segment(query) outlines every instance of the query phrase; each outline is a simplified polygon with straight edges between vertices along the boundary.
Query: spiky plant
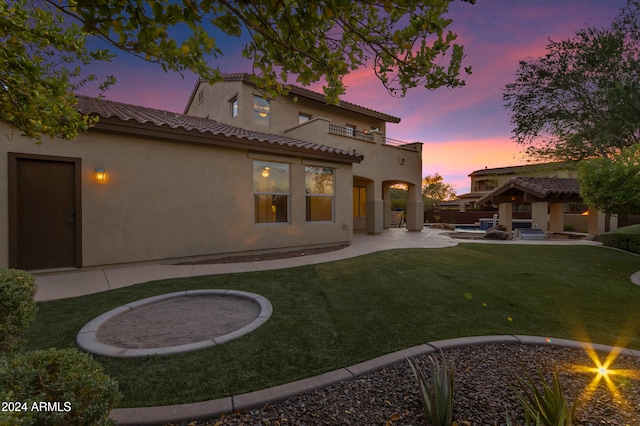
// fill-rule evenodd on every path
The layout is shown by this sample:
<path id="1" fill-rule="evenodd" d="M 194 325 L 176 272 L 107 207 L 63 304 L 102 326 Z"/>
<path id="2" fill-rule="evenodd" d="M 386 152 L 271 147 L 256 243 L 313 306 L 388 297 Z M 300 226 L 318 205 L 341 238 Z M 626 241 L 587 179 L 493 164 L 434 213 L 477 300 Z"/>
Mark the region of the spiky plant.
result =
<path id="1" fill-rule="evenodd" d="M 428 356 L 428 364 L 430 368 L 430 373 L 428 377 L 414 359 L 409 358 L 407 359 L 416 378 L 426 420 L 433 426 L 448 426 L 452 425 L 453 419 L 453 397 L 454 391 L 455 369 L 453 362 L 448 362 L 441 351 L 440 362 L 433 356 Z"/>
<path id="2" fill-rule="evenodd" d="M 527 376 L 523 378 L 516 376 L 522 391 L 514 390 L 519 401 L 524 410 L 525 418 L 525 426 L 571 426 L 576 408 L 576 404 L 570 407 L 567 399 L 562 389 L 559 379 L 557 368 L 556 367 L 553 377 L 551 385 L 547 383 L 542 373 L 539 369 L 538 372 L 542 387 L 542 391 L 537 387 L 535 382 L 531 377 Z"/>

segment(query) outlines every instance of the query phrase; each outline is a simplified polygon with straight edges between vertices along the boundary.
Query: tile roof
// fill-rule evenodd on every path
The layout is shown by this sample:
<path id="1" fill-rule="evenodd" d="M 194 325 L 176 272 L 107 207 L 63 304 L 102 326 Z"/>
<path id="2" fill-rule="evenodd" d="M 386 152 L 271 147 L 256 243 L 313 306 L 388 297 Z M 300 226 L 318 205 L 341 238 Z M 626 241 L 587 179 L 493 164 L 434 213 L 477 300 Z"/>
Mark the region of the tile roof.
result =
<path id="1" fill-rule="evenodd" d="M 467 176 L 473 176 L 494 175 L 498 174 L 502 175 L 507 174 L 513 174 L 520 173 L 524 171 L 532 170 L 547 169 L 563 169 L 567 167 L 569 163 L 559 162 L 550 162 L 546 163 L 540 163 L 512 166 L 493 168 L 489 168 L 481 169 L 474 171 Z"/>
<path id="2" fill-rule="evenodd" d="M 566 178 L 544 178 L 522 177 L 511 178 L 510 182 L 517 186 L 539 195 L 542 198 L 554 194 L 580 195 L 580 184 L 576 179 Z"/>
<path id="3" fill-rule="evenodd" d="M 354 104 L 346 101 L 340 101 L 339 106 L 331 106 L 355 112 L 379 119 L 380 119 L 386 122 L 398 123 L 402 120 L 397 117 Z M 325 95 L 305 88 L 293 85 L 290 85 L 290 93 L 294 95 L 300 96 L 321 102 L 326 103 Z M 222 76 L 225 81 L 241 81 L 252 84 L 251 75 L 247 73 L 223 73 Z M 193 100 L 200 84 L 207 81 L 201 79 L 195 85 L 189 100 L 185 108 L 185 112 L 186 112 Z"/>
<path id="4" fill-rule="evenodd" d="M 568 178 L 547 178 L 525 177 L 513 177 L 508 181 L 499 186 L 476 201 L 476 204 L 483 204 L 491 201 L 493 197 L 507 194 L 516 191 L 531 195 L 538 199 L 574 199 L 580 196 L 580 187 L 579 183 L 576 179 Z"/>
<path id="5" fill-rule="evenodd" d="M 364 158 L 360 154 L 311 142 L 265 133 L 248 130 L 220 123 L 214 120 L 197 117 L 161 110 L 101 99 L 82 96 L 78 96 L 78 103 L 76 107 L 83 114 L 95 114 L 105 119 L 116 118 L 123 122 L 141 125 L 152 125 L 165 132 L 172 133 L 176 131 L 182 131 L 193 134 L 224 137 L 238 143 L 238 148 L 248 148 L 247 144 L 255 149 L 268 147 L 299 151 L 316 156 L 330 157 L 350 162 L 360 162 Z M 216 144 L 215 138 L 209 138 L 208 143 Z M 102 119 L 96 127 L 101 128 Z"/>

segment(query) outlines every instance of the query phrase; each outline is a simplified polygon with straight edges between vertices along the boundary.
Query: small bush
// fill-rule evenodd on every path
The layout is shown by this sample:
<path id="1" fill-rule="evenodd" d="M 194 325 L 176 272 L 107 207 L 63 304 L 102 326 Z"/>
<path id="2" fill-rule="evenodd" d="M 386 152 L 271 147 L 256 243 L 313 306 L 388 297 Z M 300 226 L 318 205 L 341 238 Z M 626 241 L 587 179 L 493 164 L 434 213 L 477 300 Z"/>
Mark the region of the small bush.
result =
<path id="1" fill-rule="evenodd" d="M 16 349 L 24 331 L 31 325 L 35 318 L 36 312 L 36 305 L 33 299 L 36 292 L 36 285 L 33 276 L 21 270 L 9 269 L 0 269 L 0 353 L 13 351 Z"/>
<path id="2" fill-rule="evenodd" d="M 101 365 L 95 361 L 91 356 L 76 349 L 57 349 L 35 351 L 25 354 L 14 354 L 0 358 L 0 400 L 8 402 L 24 404 L 11 411 L 0 412 L 0 424 L 45 425 L 80 425 L 107 424 L 110 411 L 119 401 L 121 397 L 117 383 L 104 373 Z"/>
<path id="3" fill-rule="evenodd" d="M 630 226 L 624 227 L 600 235 L 601 242 L 606 246 L 612 247 L 640 254 L 640 225 L 634 225 Z"/>

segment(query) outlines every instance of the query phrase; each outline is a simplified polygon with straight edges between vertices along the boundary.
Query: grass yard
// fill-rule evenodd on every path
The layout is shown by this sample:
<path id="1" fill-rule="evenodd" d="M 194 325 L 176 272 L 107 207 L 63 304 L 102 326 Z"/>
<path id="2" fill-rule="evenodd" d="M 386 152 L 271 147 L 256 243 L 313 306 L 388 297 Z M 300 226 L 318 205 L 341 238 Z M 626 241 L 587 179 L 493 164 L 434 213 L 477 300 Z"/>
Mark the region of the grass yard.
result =
<path id="1" fill-rule="evenodd" d="M 162 280 L 77 298 L 40 303 L 36 322 L 27 334 L 27 349 L 75 347 L 75 335 L 84 324 L 98 315 L 123 304 L 155 295 L 182 290 L 204 288 L 234 289 L 258 293 L 271 301 L 274 311 L 269 321 L 252 333 L 214 348 L 171 356 L 130 359 L 97 358 L 104 366 L 108 374 L 117 379 L 124 394 L 123 407 L 173 404 L 212 399 L 264 388 L 315 375 L 429 341 L 473 335 L 521 334 L 573 339 L 640 349 L 640 286 L 630 283 L 629 276 L 640 269 L 640 257 L 614 250 L 585 246 L 559 246 L 463 244 L 453 248 L 392 250 L 334 262 L 273 271 Z"/>

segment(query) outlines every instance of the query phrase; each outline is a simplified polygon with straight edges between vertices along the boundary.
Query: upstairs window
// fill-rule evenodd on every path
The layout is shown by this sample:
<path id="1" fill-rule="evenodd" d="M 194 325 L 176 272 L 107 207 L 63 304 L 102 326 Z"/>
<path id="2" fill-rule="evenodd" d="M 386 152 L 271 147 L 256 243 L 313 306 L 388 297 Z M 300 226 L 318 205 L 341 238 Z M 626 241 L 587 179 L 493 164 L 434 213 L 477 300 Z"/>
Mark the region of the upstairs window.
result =
<path id="1" fill-rule="evenodd" d="M 334 207 L 335 193 L 334 172 L 333 168 L 306 166 L 305 171 L 306 207 L 306 221 L 334 221 Z"/>
<path id="2" fill-rule="evenodd" d="M 254 123 L 261 126 L 269 127 L 270 123 L 270 101 L 258 96 L 254 96 Z"/>
<path id="3" fill-rule="evenodd" d="M 238 116 L 238 101 L 237 97 L 235 97 L 230 101 L 230 106 L 231 116 L 232 118 Z"/>
<path id="4" fill-rule="evenodd" d="M 254 223 L 289 223 L 290 178 L 290 164 L 282 163 L 259 161 L 253 161 L 253 168 L 254 210 Z"/>
<path id="5" fill-rule="evenodd" d="M 298 121 L 300 125 L 311 120 L 311 115 L 303 113 L 299 113 Z"/>

